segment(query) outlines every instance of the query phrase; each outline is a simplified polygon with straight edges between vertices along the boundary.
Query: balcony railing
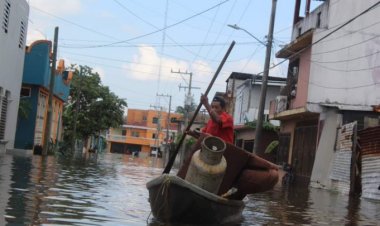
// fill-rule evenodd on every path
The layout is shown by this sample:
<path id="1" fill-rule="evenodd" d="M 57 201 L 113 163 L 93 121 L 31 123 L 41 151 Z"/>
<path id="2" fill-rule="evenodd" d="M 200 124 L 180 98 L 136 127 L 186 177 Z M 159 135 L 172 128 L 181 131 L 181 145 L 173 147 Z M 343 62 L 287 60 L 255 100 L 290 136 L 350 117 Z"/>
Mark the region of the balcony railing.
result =
<path id="1" fill-rule="evenodd" d="M 107 140 L 118 141 L 126 141 L 126 136 L 119 135 L 115 135 L 107 134 L 106 137 Z"/>
<path id="2" fill-rule="evenodd" d="M 286 110 L 287 110 L 287 104 L 288 99 L 287 96 L 277 96 L 275 100 L 271 100 L 270 103 L 269 114 L 269 118 L 272 118 L 277 114 Z"/>

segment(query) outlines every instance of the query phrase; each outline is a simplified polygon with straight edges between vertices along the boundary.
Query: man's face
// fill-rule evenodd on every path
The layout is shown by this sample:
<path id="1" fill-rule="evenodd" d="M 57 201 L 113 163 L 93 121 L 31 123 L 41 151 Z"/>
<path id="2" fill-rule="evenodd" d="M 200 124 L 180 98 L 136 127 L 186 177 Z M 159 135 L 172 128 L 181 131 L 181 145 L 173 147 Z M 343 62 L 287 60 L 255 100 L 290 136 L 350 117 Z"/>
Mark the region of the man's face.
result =
<path id="1" fill-rule="evenodd" d="M 211 106 L 211 107 L 218 115 L 222 113 L 223 112 L 223 108 L 221 107 L 220 102 L 214 101 L 212 101 Z"/>

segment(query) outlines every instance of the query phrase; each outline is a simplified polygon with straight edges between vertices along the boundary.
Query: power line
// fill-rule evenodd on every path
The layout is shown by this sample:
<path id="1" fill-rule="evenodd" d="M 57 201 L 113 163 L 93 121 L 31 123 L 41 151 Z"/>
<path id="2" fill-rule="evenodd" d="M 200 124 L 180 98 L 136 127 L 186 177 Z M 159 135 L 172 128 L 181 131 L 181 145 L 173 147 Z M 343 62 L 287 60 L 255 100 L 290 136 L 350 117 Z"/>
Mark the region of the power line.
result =
<path id="1" fill-rule="evenodd" d="M 69 24 L 76 26 L 80 28 L 96 34 L 116 40 L 120 40 L 119 39 L 114 37 L 100 32 L 90 28 L 84 26 L 74 22 L 70 21 L 58 16 L 52 14 L 40 9 L 33 6 L 30 7 L 32 8 L 43 13 L 55 18 L 59 19 Z"/>
<path id="2" fill-rule="evenodd" d="M 107 44 L 100 45 L 96 45 L 84 47 L 81 48 L 99 48 L 113 45 L 128 42 L 138 39 L 155 34 L 164 30 L 171 28 L 187 21 L 205 13 L 231 0 L 225 0 L 211 7 L 196 14 L 181 20 L 177 22 L 157 30 L 141 35 L 125 40 L 121 41 L 119 41 Z"/>

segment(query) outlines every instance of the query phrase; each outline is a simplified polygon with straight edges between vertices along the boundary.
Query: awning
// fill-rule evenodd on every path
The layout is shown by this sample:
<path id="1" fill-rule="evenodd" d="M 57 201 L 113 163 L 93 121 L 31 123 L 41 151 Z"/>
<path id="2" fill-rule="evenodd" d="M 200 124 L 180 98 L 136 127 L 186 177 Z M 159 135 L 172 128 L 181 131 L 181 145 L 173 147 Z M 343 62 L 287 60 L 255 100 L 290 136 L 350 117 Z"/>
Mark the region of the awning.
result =
<path id="1" fill-rule="evenodd" d="M 288 44 L 286 45 L 280 50 L 276 53 L 276 57 L 279 58 L 288 58 L 295 53 L 308 46 L 312 43 L 313 29 L 307 31 Z"/>

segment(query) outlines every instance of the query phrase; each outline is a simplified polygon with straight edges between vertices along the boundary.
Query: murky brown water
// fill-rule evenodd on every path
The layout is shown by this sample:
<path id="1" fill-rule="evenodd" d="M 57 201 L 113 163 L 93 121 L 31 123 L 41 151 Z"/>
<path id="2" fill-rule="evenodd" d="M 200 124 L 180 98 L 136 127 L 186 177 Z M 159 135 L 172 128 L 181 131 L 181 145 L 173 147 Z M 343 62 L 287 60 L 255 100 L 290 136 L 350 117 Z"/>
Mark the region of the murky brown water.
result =
<path id="1" fill-rule="evenodd" d="M 150 207 L 148 201 L 148 192 L 145 186 L 146 182 L 162 173 L 162 163 L 154 158 L 142 159 L 129 156 L 116 154 L 92 155 L 68 161 L 64 159 L 52 157 L 44 158 L 40 156 L 16 156 L 0 154 L 0 225 L 129 225 L 164 225 L 155 221 L 150 214 Z M 270 192 L 249 196 L 246 201 L 246 207 L 243 213 L 244 220 L 235 225 L 364 225 L 380 225 L 380 203 L 363 199 L 350 199 L 346 196 L 317 189 L 303 189 L 294 187 L 284 188 L 278 187 Z"/>

